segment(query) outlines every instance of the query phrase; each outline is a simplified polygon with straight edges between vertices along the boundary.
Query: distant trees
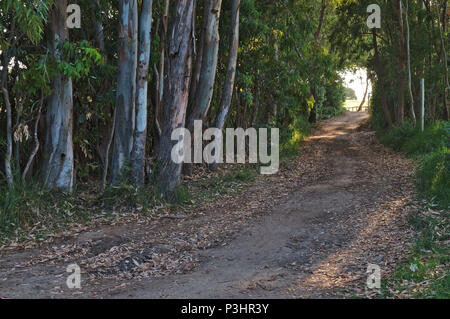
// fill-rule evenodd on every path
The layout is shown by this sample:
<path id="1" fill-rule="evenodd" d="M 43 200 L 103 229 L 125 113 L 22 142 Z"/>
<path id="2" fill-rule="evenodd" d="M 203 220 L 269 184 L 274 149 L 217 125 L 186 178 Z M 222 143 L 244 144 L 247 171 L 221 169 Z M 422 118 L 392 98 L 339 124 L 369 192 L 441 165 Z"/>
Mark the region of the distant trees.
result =
<path id="1" fill-rule="evenodd" d="M 356 92 L 353 89 L 349 88 L 346 87 L 345 89 L 346 99 L 349 100 L 357 100 Z"/>

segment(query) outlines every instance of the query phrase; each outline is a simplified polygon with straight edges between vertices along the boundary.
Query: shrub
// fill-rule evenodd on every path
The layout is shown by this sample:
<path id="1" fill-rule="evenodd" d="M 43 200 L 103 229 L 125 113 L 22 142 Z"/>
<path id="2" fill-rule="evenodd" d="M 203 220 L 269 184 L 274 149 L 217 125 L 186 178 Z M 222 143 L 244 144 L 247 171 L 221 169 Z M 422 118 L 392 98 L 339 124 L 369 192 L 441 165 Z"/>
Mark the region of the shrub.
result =
<path id="1" fill-rule="evenodd" d="M 448 207 L 450 203 L 450 175 L 449 171 L 450 167 L 450 149 L 446 147 L 425 156 L 420 161 L 417 171 L 417 182 L 419 190 L 426 196 L 429 198 L 434 198 L 441 206 Z"/>
<path id="2" fill-rule="evenodd" d="M 405 140 L 401 150 L 409 156 L 415 156 L 427 154 L 436 151 L 445 147 L 450 147 L 450 122 L 438 122 L 432 125 L 427 126 L 422 134 L 417 134 L 412 137 L 408 140 Z"/>
<path id="3" fill-rule="evenodd" d="M 380 139 L 383 144 L 397 151 L 400 151 L 405 143 L 407 141 L 414 137 L 418 132 L 414 126 L 410 122 L 406 122 L 403 126 L 395 127 L 390 130 L 387 134 L 381 136 Z"/>

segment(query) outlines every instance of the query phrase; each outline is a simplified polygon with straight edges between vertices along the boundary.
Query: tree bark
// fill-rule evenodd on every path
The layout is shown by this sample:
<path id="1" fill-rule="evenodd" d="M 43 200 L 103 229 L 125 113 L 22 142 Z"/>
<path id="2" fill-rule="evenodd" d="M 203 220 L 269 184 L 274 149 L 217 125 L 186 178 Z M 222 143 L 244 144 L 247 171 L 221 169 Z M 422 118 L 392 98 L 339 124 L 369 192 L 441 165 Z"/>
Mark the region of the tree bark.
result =
<path id="1" fill-rule="evenodd" d="M 62 74 L 58 74 L 51 80 L 53 91 L 48 100 L 46 119 L 47 130 L 46 134 L 44 158 L 43 162 L 44 184 L 48 189 L 55 189 L 72 193 L 74 184 L 74 163 L 72 138 L 73 120 L 73 95 L 72 80 Z M 66 25 L 67 0 L 61 0 L 55 3 L 50 15 L 50 27 L 51 31 L 50 46 L 50 51 L 53 59 L 57 62 L 62 61 L 62 54 L 57 46 L 68 39 L 68 31 Z"/>
<path id="2" fill-rule="evenodd" d="M 448 4 L 445 0 L 444 11 L 444 17 L 443 22 L 440 16 L 440 14 L 438 6 L 436 6 L 436 11 L 438 20 L 440 35 L 441 51 L 443 56 L 444 68 L 445 73 L 444 74 L 445 87 L 444 90 L 444 110 L 446 114 L 446 120 L 449 120 L 450 116 L 450 105 L 447 105 L 448 93 L 450 90 L 450 85 L 448 71 L 448 58 L 445 43 L 444 32 L 446 31 L 447 21 L 446 17 Z"/>
<path id="3" fill-rule="evenodd" d="M 374 51 L 375 67 L 379 84 L 379 94 L 381 101 L 382 106 L 386 121 L 389 127 L 393 127 L 393 122 L 388 106 L 387 99 L 384 86 L 384 72 L 382 64 L 380 59 L 378 46 L 377 35 L 376 29 L 372 29 Z"/>
<path id="4" fill-rule="evenodd" d="M 408 79 L 408 85 L 411 105 L 410 106 L 410 112 L 414 125 L 416 125 L 416 121 L 414 97 L 412 89 L 412 77 L 411 62 L 410 41 L 410 35 L 409 16 L 408 18 L 409 11 L 409 7 L 408 0 L 406 0 L 405 16 L 406 28 L 406 39 L 407 45 L 406 43 L 407 51 L 407 57 Z"/>
<path id="5" fill-rule="evenodd" d="M 144 184 L 145 174 L 144 170 L 145 166 L 146 144 L 147 120 L 147 106 L 149 65 L 151 46 L 152 7 L 153 0 L 143 0 L 142 11 L 140 21 L 138 62 L 136 84 L 137 84 L 136 95 L 136 123 L 134 135 L 134 141 L 132 153 L 132 165 L 134 182 L 136 186 L 141 186 Z"/>
<path id="6" fill-rule="evenodd" d="M 4 85 L 2 89 L 6 107 L 7 119 L 6 135 L 7 139 L 7 144 L 5 156 L 5 173 L 8 185 L 10 188 L 13 184 L 13 177 L 11 165 L 12 149 L 12 115 L 11 106 L 9 98 L 9 94 L 7 89 Z"/>
<path id="7" fill-rule="evenodd" d="M 397 0 L 397 12 L 398 34 L 398 65 L 399 69 L 398 90 L 398 103 L 397 116 L 396 121 L 398 125 L 402 125 L 404 121 L 405 90 L 406 84 L 406 63 L 405 40 L 404 34 L 403 11 L 403 7 L 402 0 Z"/>
<path id="8" fill-rule="evenodd" d="M 222 0 L 209 0 L 206 6 L 208 6 L 207 15 L 204 19 L 206 19 L 206 26 L 203 47 L 201 70 L 196 95 L 193 97 L 195 102 L 188 118 L 187 126 L 190 131 L 193 131 L 194 127 L 194 121 L 204 119 L 209 110 L 212 99 L 218 59 L 219 39 L 219 24 Z"/>
<path id="9" fill-rule="evenodd" d="M 100 12 L 101 8 L 100 4 L 100 0 L 95 0 L 95 5 L 97 10 L 95 18 L 94 23 L 95 41 L 100 50 L 101 54 L 105 54 L 104 30 L 103 25 L 100 19 Z"/>
<path id="10" fill-rule="evenodd" d="M 369 73 L 367 70 L 366 75 L 367 73 L 366 78 L 366 87 L 362 102 L 361 103 L 358 109 L 358 112 L 361 112 L 366 101 L 367 96 L 369 87 Z"/>
<path id="11" fill-rule="evenodd" d="M 185 123 L 189 92 L 189 87 L 192 68 L 192 50 L 193 40 L 192 36 L 194 13 L 194 4 L 192 0 L 177 0 L 175 4 L 170 33 L 171 36 L 168 48 L 168 58 L 166 62 L 167 76 L 165 81 L 164 102 L 164 120 L 160 144 L 160 149 L 158 154 L 160 190 L 165 198 L 173 201 L 176 188 L 179 185 L 181 172 L 181 165 L 174 162 L 171 155 L 173 147 L 176 145 L 177 141 L 172 141 L 171 137 L 173 130 L 184 127 Z"/>
<path id="12" fill-rule="evenodd" d="M 120 28 L 119 35 L 119 45 L 118 78 L 116 104 L 116 119 L 112 160 L 112 184 L 117 184 L 122 181 L 127 181 L 130 166 L 133 143 L 133 137 L 135 126 L 136 77 L 137 63 L 137 20 L 138 16 L 137 11 L 137 0 L 120 0 L 119 21 Z"/>
<path id="13" fill-rule="evenodd" d="M 220 103 L 220 108 L 216 118 L 216 122 L 215 127 L 221 130 L 223 129 L 226 119 L 228 113 L 231 105 L 234 86 L 236 71 L 237 60 L 238 56 L 239 40 L 239 27 L 240 5 L 240 0 L 233 0 L 232 9 L 232 13 L 230 45 L 229 55 L 228 59 L 227 72 L 223 91 Z"/>
<path id="14" fill-rule="evenodd" d="M 41 91 L 41 97 L 37 116 L 34 128 L 33 136 L 35 144 L 35 146 L 28 160 L 22 175 L 22 180 L 25 181 L 28 174 L 30 170 L 32 164 L 39 150 L 40 146 L 40 144 L 38 136 L 38 128 L 41 116 L 44 99 L 44 94 L 42 90 Z"/>

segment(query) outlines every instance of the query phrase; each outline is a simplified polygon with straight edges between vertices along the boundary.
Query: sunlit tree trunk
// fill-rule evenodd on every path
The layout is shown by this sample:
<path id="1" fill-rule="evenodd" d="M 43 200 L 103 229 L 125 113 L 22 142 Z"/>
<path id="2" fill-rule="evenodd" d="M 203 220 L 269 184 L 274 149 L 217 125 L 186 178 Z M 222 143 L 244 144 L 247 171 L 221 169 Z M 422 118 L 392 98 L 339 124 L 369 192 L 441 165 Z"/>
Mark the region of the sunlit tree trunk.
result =
<path id="1" fill-rule="evenodd" d="M 192 53 L 193 37 L 192 37 L 194 13 L 194 4 L 192 0 L 177 0 L 174 6 L 174 10 L 171 20 L 170 41 L 168 47 L 168 59 L 166 59 L 166 64 L 167 76 L 165 81 L 164 102 L 164 120 L 160 143 L 160 148 L 158 156 L 159 170 L 159 188 L 166 199 L 173 200 L 176 188 L 180 181 L 181 165 L 174 162 L 171 157 L 172 149 L 178 141 L 172 141 L 171 136 L 174 129 L 185 127 L 186 110 L 188 102 L 190 80 L 192 68 Z"/>
<path id="2" fill-rule="evenodd" d="M 361 103 L 358 109 L 358 112 L 361 112 L 363 108 L 366 101 L 369 87 L 369 73 L 367 70 L 366 75 L 366 86 L 363 98 Z"/>
<path id="3" fill-rule="evenodd" d="M 131 155 L 133 144 L 133 137 L 135 126 L 136 77 L 137 63 L 137 20 L 138 16 L 137 9 L 137 0 L 120 0 L 119 21 L 119 45 L 118 54 L 119 58 L 118 65 L 118 75 L 116 105 L 116 118 L 114 138 L 114 143 L 112 159 L 112 183 L 116 184 L 129 178 L 127 170 L 129 170 L 131 162 Z"/>
<path id="4" fill-rule="evenodd" d="M 132 166 L 134 183 L 138 186 L 143 186 L 145 173 L 144 175 L 146 147 L 147 119 L 147 104 L 149 64 L 151 45 L 152 6 L 154 0 L 143 0 L 142 11 L 140 20 L 139 41 L 139 47 L 137 71 L 137 76 L 136 80 L 137 84 L 136 93 L 136 123 L 134 135 L 134 141 L 132 155 Z"/>
<path id="5" fill-rule="evenodd" d="M 51 82 L 52 92 L 48 99 L 46 118 L 46 125 L 47 127 L 43 165 L 44 182 L 45 186 L 51 189 L 56 189 L 69 192 L 73 191 L 74 181 L 74 163 L 72 137 L 73 121 L 73 97 L 72 80 L 61 74 L 56 74 Z M 56 62 L 60 62 L 63 58 L 58 45 L 67 40 L 68 40 L 68 31 L 66 25 L 67 0 L 60 0 L 55 3 L 50 15 L 50 50 L 52 57 Z"/>

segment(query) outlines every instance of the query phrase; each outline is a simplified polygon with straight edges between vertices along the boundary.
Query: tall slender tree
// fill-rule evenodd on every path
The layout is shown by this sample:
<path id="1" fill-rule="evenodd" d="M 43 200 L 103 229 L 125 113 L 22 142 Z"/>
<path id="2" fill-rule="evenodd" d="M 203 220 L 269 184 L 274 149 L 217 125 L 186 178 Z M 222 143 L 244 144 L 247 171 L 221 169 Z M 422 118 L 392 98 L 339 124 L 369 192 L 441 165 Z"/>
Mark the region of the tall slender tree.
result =
<path id="1" fill-rule="evenodd" d="M 73 119 L 73 96 L 72 79 L 61 73 L 57 73 L 51 81 L 52 92 L 48 99 L 46 118 L 46 129 L 45 148 L 43 164 L 44 182 L 45 186 L 51 189 L 57 189 L 69 192 L 73 191 L 74 181 L 74 160 L 72 139 Z M 55 2 L 52 10 L 50 14 L 50 24 L 49 49 L 51 56 L 55 63 L 60 63 L 64 58 L 62 53 L 61 46 L 64 41 L 68 41 L 69 38 L 66 24 L 67 0 L 61 0 Z"/>
<path id="2" fill-rule="evenodd" d="M 136 84 L 137 84 L 136 99 L 136 124 L 135 128 L 132 155 L 132 163 L 134 183 L 139 186 L 144 185 L 144 175 L 146 148 L 147 118 L 148 83 L 149 65 L 151 45 L 152 8 L 153 0 L 143 0 L 140 22 L 139 39 L 139 47 Z"/>
<path id="3" fill-rule="evenodd" d="M 212 101 L 215 80 L 217 68 L 219 43 L 220 39 L 219 34 L 219 25 L 222 1 L 223 0 L 209 0 L 204 5 L 208 7 L 203 18 L 206 19 L 204 33 L 204 37 L 202 45 L 201 69 L 199 77 L 197 91 L 193 97 L 194 101 L 193 105 L 188 116 L 187 128 L 192 132 L 194 128 L 194 121 L 199 120 L 203 120 L 208 112 Z"/>
<path id="4" fill-rule="evenodd" d="M 175 191 L 180 181 L 181 165 L 174 162 L 172 158 L 172 150 L 177 142 L 172 140 L 172 133 L 175 129 L 185 127 L 186 112 L 189 94 L 189 89 L 192 67 L 193 28 L 194 12 L 194 1 L 190 0 L 177 0 L 174 5 L 171 21 L 170 39 L 168 46 L 166 63 L 167 77 L 165 78 L 164 101 L 164 119 L 161 137 L 158 157 L 159 169 L 159 183 L 160 190 L 165 197 L 171 201 L 174 197 Z"/>
<path id="5" fill-rule="evenodd" d="M 237 60 L 238 56 L 239 40 L 239 28 L 240 6 L 240 0 L 233 0 L 232 9 L 232 19 L 230 29 L 230 42 L 228 59 L 227 70 L 224 87 L 222 92 L 222 96 L 220 102 L 220 108 L 216 118 L 216 128 L 223 129 L 227 115 L 229 111 L 231 105 L 233 92 L 236 73 Z"/>
<path id="6" fill-rule="evenodd" d="M 136 76 L 137 65 L 138 25 L 138 11 L 137 0 L 120 0 L 119 5 L 119 25 L 118 74 L 116 104 L 114 143 L 112 159 L 112 183 L 116 184 L 125 179 L 126 171 L 130 168 L 133 143 L 133 138 L 135 127 Z"/>

